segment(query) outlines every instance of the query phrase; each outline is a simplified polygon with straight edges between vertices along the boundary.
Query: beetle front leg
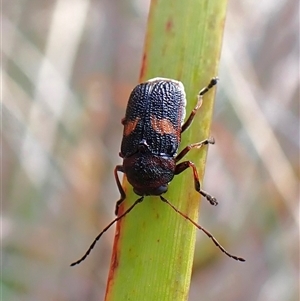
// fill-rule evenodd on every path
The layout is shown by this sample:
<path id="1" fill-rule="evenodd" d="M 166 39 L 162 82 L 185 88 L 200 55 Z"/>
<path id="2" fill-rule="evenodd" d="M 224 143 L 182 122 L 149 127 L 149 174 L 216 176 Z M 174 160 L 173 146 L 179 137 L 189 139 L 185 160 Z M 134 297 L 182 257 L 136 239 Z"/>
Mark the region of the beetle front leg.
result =
<path id="1" fill-rule="evenodd" d="M 184 162 L 177 164 L 175 170 L 175 175 L 177 175 L 181 173 L 188 168 L 192 168 L 193 172 L 194 182 L 195 190 L 201 194 L 203 196 L 209 201 L 211 205 L 217 205 L 218 203 L 215 197 L 212 196 L 205 191 L 200 188 L 200 183 L 198 173 L 194 163 L 190 161 L 184 161 Z"/>
<path id="2" fill-rule="evenodd" d="M 117 201 L 115 209 L 115 213 L 116 217 L 118 215 L 119 207 L 124 200 L 125 200 L 126 196 L 125 192 L 122 186 L 118 176 L 118 171 L 124 173 L 123 166 L 121 165 L 117 165 L 114 170 L 114 174 L 117 186 L 121 196 L 120 195 L 120 199 Z"/>
<path id="3" fill-rule="evenodd" d="M 176 156 L 175 161 L 176 163 L 182 159 L 192 148 L 200 148 L 204 145 L 210 144 L 214 144 L 215 142 L 214 138 L 210 137 L 212 138 L 209 138 L 197 143 L 191 144 L 187 146 Z"/>

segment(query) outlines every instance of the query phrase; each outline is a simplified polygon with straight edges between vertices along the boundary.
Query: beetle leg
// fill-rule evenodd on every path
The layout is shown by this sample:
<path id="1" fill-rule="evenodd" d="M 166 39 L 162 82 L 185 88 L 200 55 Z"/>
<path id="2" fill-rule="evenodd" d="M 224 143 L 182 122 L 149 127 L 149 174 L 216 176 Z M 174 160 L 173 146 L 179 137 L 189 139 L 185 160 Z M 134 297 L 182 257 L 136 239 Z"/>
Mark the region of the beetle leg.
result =
<path id="1" fill-rule="evenodd" d="M 192 148 L 196 148 L 198 149 L 202 147 L 204 145 L 210 144 L 214 144 L 215 142 L 214 138 L 210 137 L 212 138 L 209 138 L 197 143 L 191 144 L 187 146 L 176 156 L 175 161 L 176 163 L 182 159 Z"/>
<path id="2" fill-rule="evenodd" d="M 115 214 L 117 217 L 118 213 L 119 207 L 124 200 L 125 200 L 126 196 L 125 192 L 122 186 L 118 176 L 118 171 L 120 172 L 124 172 L 123 167 L 122 165 L 117 165 L 114 170 L 114 174 L 117 186 L 120 193 L 120 199 L 117 201 L 115 209 Z"/>
<path id="3" fill-rule="evenodd" d="M 194 163 L 190 161 L 184 161 L 184 162 L 177 164 L 175 170 L 174 174 L 177 175 L 181 173 L 188 168 L 192 168 L 193 172 L 194 182 L 195 190 L 201 194 L 203 196 L 209 201 L 211 205 L 217 205 L 218 203 L 215 197 L 212 196 L 205 191 L 200 188 L 200 183 L 198 173 Z"/>
<path id="4" fill-rule="evenodd" d="M 214 86 L 217 84 L 218 79 L 217 77 L 213 77 L 210 82 L 207 86 L 200 90 L 197 97 L 198 99 L 197 103 L 195 107 L 192 111 L 190 115 L 184 124 L 182 125 L 181 132 L 182 133 L 189 127 L 193 120 L 197 111 L 198 111 L 202 104 L 202 96 L 206 93 Z"/>

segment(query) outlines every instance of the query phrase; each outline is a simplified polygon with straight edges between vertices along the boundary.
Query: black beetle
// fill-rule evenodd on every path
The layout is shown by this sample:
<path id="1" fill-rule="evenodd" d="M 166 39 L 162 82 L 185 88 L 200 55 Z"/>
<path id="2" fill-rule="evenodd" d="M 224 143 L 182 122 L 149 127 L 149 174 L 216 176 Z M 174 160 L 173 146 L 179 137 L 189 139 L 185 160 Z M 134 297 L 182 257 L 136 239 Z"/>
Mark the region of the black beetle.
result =
<path id="1" fill-rule="evenodd" d="M 142 202 L 145 196 L 153 195 L 159 196 L 162 201 L 168 204 L 171 208 L 208 235 L 219 248 L 228 256 L 239 261 L 245 261 L 245 259 L 238 257 L 227 252 L 210 233 L 172 205 L 169 201 L 161 195 L 168 190 L 168 185 L 172 180 L 174 176 L 179 174 L 188 168 L 192 168 L 193 172 L 195 190 L 207 199 L 213 205 L 218 205 L 217 200 L 212 196 L 200 188 L 200 184 L 197 170 L 193 162 L 189 161 L 178 163 L 191 149 L 214 143 L 214 139 L 210 138 L 187 146 L 178 154 L 177 153 L 181 138 L 181 134 L 189 127 L 202 103 L 202 96 L 217 84 L 217 78 L 212 78 L 209 84 L 199 92 L 197 104 L 185 122 L 186 104 L 186 97 L 183 84 L 179 81 L 171 79 L 156 77 L 136 86 L 130 95 L 125 116 L 122 120 L 124 128 L 120 156 L 123 160 L 123 164 L 115 167 L 114 174 L 121 197 L 116 204 L 115 214 L 118 215 L 120 206 L 127 197 L 118 176 L 118 172 L 124 172 L 135 193 L 140 196 L 134 203 L 108 225 L 95 239 L 83 257 L 77 261 L 71 264 L 71 266 L 78 264 L 86 258 L 102 235 L 112 225 L 131 211 L 137 204 Z"/>

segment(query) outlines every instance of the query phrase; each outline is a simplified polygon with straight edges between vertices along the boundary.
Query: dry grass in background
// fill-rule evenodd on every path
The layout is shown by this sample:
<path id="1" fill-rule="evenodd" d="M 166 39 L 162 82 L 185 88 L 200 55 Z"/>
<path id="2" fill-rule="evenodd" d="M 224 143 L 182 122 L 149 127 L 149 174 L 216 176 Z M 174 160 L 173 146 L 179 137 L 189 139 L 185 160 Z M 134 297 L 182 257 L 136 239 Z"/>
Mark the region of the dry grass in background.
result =
<path id="1" fill-rule="evenodd" d="M 140 65 L 149 3 L 145 0 L 117 1 L 106 0 L 90 1 L 86 0 L 28 1 L 2 1 L 2 152 L 1 181 L 2 211 L 1 215 L 2 237 L 2 300 L 103 300 L 114 231 L 107 232 L 90 257 L 78 268 L 69 268 L 69 264 L 80 256 L 96 235 L 113 217 L 114 205 L 119 196 L 113 177 L 113 167 L 122 161 L 118 157 L 122 131 L 121 121 L 130 91 L 137 82 Z M 294 0 L 257 2 L 230 0 L 228 11 L 212 132 L 217 144 L 210 146 L 204 188 L 219 199 L 219 207 L 213 208 L 203 202 L 201 221 L 230 251 L 248 259 L 245 264 L 237 263 L 225 256 L 200 232 L 198 238 L 190 297 L 190 301 L 196 300 L 200 293 L 203 299 L 229 301 L 297 301 L 299 297 L 299 193 L 299 2 Z M 102 262 L 103 270 L 94 269 L 95 261 Z"/>

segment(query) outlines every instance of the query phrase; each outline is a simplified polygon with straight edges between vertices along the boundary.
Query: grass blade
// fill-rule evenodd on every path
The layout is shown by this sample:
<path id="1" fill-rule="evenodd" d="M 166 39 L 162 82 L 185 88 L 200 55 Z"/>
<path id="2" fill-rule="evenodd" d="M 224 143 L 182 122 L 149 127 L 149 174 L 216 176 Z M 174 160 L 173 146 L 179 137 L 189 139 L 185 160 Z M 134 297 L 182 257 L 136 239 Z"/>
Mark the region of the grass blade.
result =
<path id="1" fill-rule="evenodd" d="M 157 197 L 145 197 L 144 201 L 124 218 L 118 222 L 117 226 L 111 265 L 107 287 L 106 300 L 164 300 L 181 301 L 187 299 L 190 282 L 195 240 L 196 228 L 172 210 Z M 197 103 L 196 95 L 201 88 L 208 84 L 210 78 L 217 75 L 227 1 L 213 0 L 198 1 L 194 0 L 185 1 L 179 0 L 152 0 L 150 9 L 140 81 L 159 76 L 177 79 L 182 81 L 185 87 L 188 101 L 187 115 Z M 192 171 L 187 170 L 171 182 L 168 193 L 164 195 L 170 202 L 194 220 L 197 220 L 199 207 L 199 194 L 194 191 Z M 196 117 L 191 127 L 182 137 L 182 146 L 208 138 L 212 114 L 214 89 L 204 96 L 203 105 Z M 187 157 L 196 164 L 200 177 L 203 177 L 207 146 L 199 151 L 193 150 Z M 132 191 L 132 187 L 124 180 L 124 187 L 127 197 L 122 212 L 138 198 Z"/>

